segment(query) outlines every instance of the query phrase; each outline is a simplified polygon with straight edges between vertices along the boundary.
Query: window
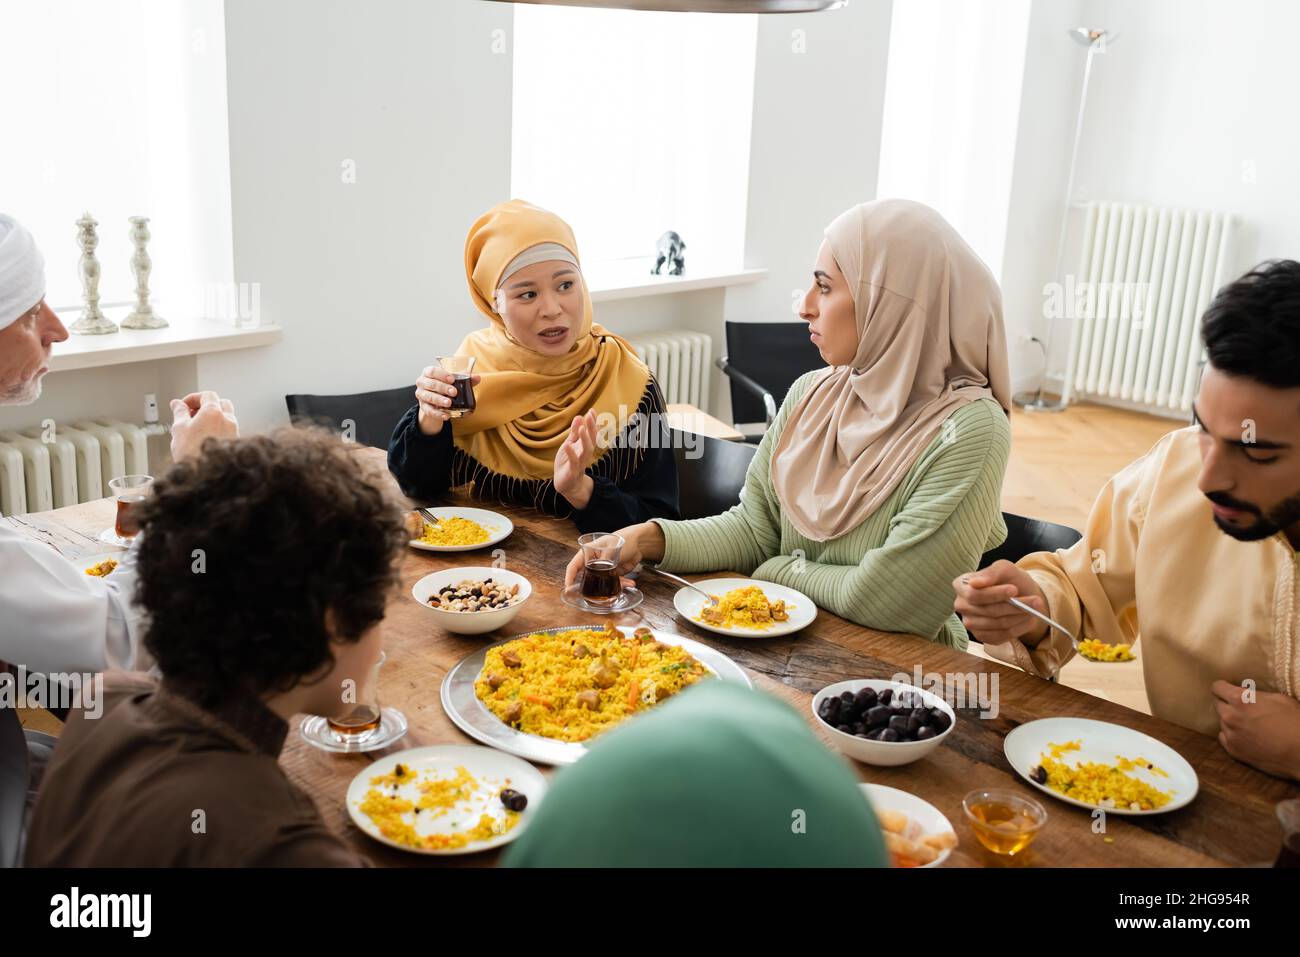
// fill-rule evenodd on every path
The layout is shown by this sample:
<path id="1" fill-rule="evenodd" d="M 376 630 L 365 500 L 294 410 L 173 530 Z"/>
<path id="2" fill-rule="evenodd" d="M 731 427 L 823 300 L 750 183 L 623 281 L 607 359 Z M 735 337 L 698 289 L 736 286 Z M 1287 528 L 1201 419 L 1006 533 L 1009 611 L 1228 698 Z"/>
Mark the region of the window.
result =
<path id="1" fill-rule="evenodd" d="M 76 308 L 81 302 L 75 222 L 87 210 L 98 220 L 101 308 L 134 300 L 129 215 L 151 216 L 152 298 L 162 316 L 172 321 L 198 315 L 206 288 L 232 280 L 232 257 L 223 6 L 220 0 L 63 0 L 55 4 L 0 0 L 0 131 L 0 207 L 32 230 L 46 258 L 47 301 L 56 308 Z M 120 321 L 126 310 L 109 308 L 109 317 Z"/>
<path id="2" fill-rule="evenodd" d="M 512 144 L 512 195 L 555 211 L 574 228 L 585 265 L 642 259 L 649 268 L 658 238 L 667 229 L 677 230 L 687 244 L 688 274 L 710 267 L 735 268 L 743 259 L 757 21 L 753 15 L 680 14 L 520 5 L 515 8 Z"/>
<path id="3" fill-rule="evenodd" d="M 1029 0 L 911 0 L 893 6 L 882 127 L 877 196 L 910 198 L 936 208 L 971 245 L 996 276 L 1001 275 L 1008 220 L 1030 12 Z"/>

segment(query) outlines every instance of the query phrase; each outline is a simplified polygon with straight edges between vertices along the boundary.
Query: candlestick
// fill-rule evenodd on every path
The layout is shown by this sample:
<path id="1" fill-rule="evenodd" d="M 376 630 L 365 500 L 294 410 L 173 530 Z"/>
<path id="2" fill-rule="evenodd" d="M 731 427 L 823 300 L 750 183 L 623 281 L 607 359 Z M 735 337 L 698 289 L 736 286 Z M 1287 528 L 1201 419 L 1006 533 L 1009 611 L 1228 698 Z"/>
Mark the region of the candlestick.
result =
<path id="1" fill-rule="evenodd" d="M 100 276 L 100 264 L 94 253 L 98 243 L 97 222 L 87 211 L 77 222 L 77 243 L 82 252 L 79 262 L 79 273 L 82 285 L 84 306 L 81 317 L 69 327 L 69 331 L 76 334 L 98 335 L 118 332 L 118 327 L 101 312 L 98 305 L 100 298 L 98 288 Z"/>
<path id="2" fill-rule="evenodd" d="M 130 263 L 136 280 L 135 290 L 136 304 L 131 312 L 122 323 L 122 328 L 131 329 L 148 329 L 165 328 L 169 323 L 155 313 L 149 301 L 149 279 L 153 265 L 145 247 L 151 236 L 148 227 L 149 218 L 141 215 L 128 218 L 132 225 L 129 236 L 135 247 Z"/>

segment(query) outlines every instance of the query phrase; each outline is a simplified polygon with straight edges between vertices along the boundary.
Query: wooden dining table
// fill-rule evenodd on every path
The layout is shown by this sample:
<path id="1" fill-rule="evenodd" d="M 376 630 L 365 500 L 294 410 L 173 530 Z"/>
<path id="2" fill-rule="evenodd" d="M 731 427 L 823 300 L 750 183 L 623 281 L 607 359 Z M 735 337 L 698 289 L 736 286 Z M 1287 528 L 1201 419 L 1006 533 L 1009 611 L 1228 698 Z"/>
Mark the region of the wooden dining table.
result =
<path id="1" fill-rule="evenodd" d="M 934 753 L 912 764 L 890 769 L 845 760 L 859 779 L 905 790 L 934 804 L 955 826 L 960 841 L 944 867 L 1128 867 L 1243 866 L 1271 864 L 1282 840 L 1274 806 L 1283 799 L 1300 796 L 1298 785 L 1260 772 L 1231 758 L 1213 737 L 1038 678 L 997 662 L 908 635 L 868 629 L 821 609 L 810 626 L 794 634 L 773 638 L 731 637 L 702 630 L 674 610 L 675 585 L 655 575 L 641 575 L 638 586 L 646 597 L 638 608 L 613 618 L 626 630 L 641 625 L 691 638 L 722 651 L 745 669 L 756 688 L 788 703 L 830 748 L 833 742 L 810 711 L 811 698 L 822 687 L 849 678 L 884 678 L 920 672 L 998 683 L 997 716 L 983 717 L 977 702 L 959 710 L 956 726 Z M 581 612 L 560 601 L 565 569 L 575 552 L 577 532 L 571 523 L 530 510 L 474 502 L 507 515 L 515 525 L 511 535 L 491 550 L 439 554 L 410 548 L 401 558 L 401 587 L 391 598 L 383 625 L 387 655 L 380 683 L 382 704 L 400 709 L 410 723 L 407 736 L 383 751 L 348 755 L 322 752 L 299 737 L 296 718 L 280 759 L 286 774 L 315 800 L 330 827 L 376 866 L 489 865 L 499 859 L 496 851 L 444 858 L 403 852 L 375 842 L 351 823 L 344 797 L 350 781 L 379 756 L 426 745 L 475 743 L 454 725 L 440 704 L 440 687 L 450 668 L 489 642 L 559 625 L 603 627 L 608 617 Z M 1003 740 L 1016 726 L 1046 717 L 1078 717 L 1110 722 L 1148 734 L 1180 753 L 1199 774 L 1200 792 L 1188 806 L 1174 812 L 1140 817 L 1107 816 L 1104 833 L 1096 832 L 1092 812 L 1041 794 L 1018 776 L 1004 755 Z M 491 564 L 494 558 L 531 580 L 533 594 L 505 630 L 471 638 L 446 632 L 410 593 L 411 585 L 430 572 L 460 566 Z M 1048 809 L 1048 822 L 1028 850 L 1012 859 L 994 855 L 979 844 L 963 816 L 962 799 L 969 791 L 1004 787 L 1039 801 Z M 49 542 L 76 561 L 106 550 L 94 539 L 114 518 L 114 502 L 106 499 L 11 520 L 22 532 Z M 357 450 L 378 481 L 392 484 L 381 449 Z M 452 493 L 433 505 L 472 504 L 464 493 Z"/>

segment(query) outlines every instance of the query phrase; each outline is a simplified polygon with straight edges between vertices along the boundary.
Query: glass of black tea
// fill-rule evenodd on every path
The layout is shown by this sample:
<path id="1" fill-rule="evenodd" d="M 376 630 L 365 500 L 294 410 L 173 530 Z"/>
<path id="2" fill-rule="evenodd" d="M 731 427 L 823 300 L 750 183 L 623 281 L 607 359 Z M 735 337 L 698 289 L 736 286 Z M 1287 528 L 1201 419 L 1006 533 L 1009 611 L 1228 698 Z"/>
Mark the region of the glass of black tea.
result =
<path id="1" fill-rule="evenodd" d="M 612 605 L 620 595 L 622 588 L 619 566 L 624 539 L 616 533 L 586 533 L 577 540 L 583 553 L 584 567 L 581 576 L 581 594 L 591 605 Z"/>
<path id="2" fill-rule="evenodd" d="M 457 390 L 455 395 L 451 397 L 451 405 L 446 409 L 450 418 L 459 418 L 472 414 L 476 406 L 472 382 L 475 357 L 455 355 L 456 356 L 438 356 L 437 360 L 442 369 L 454 376 L 453 384 Z"/>
<path id="3" fill-rule="evenodd" d="M 112 533 L 118 544 L 129 545 L 139 531 L 139 526 L 135 511 L 145 499 L 154 479 L 149 475 L 127 475 L 111 479 L 108 484 L 116 504 L 116 512 L 114 526 Z"/>

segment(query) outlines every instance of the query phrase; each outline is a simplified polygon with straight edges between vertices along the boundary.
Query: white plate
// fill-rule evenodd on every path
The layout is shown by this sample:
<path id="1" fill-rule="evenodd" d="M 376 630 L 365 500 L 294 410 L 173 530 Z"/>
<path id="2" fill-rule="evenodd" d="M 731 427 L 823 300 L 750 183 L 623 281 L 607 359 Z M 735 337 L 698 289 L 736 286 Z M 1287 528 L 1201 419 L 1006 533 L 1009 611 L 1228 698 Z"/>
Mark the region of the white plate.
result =
<path id="1" fill-rule="evenodd" d="M 478 745 L 437 745 L 406 750 L 384 756 L 357 775 L 349 786 L 346 799 L 349 814 L 358 828 L 377 841 L 411 853 L 444 856 L 477 853 L 507 844 L 524 832 L 546 792 L 548 783 L 540 771 L 517 757 Z M 360 808 L 373 776 L 391 773 L 399 761 L 419 773 L 419 780 L 428 780 L 432 771 L 438 779 L 455 776 L 457 766 L 462 766 L 486 788 L 471 801 L 457 806 L 443 816 L 435 818 L 428 812 L 422 813 L 416 830 L 421 834 L 452 832 L 453 822 L 463 828 L 473 827 L 485 811 L 497 818 L 503 818 L 505 810 L 498 797 L 500 789 L 509 787 L 526 795 L 528 802 L 515 827 L 510 831 L 485 841 L 473 842 L 462 848 L 448 849 L 415 848 L 392 841 L 380 833 L 378 827 Z M 399 786 L 398 795 L 414 799 L 418 794 L 416 782 Z"/>
<path id="2" fill-rule="evenodd" d="M 477 696 L 475 686 L 490 650 L 502 644 L 530 634 L 553 633 L 576 629 L 602 630 L 601 626 L 586 624 L 573 624 L 525 632 L 482 647 L 464 658 L 448 672 L 442 683 L 440 697 L 445 711 L 455 725 L 471 737 L 487 745 L 532 761 L 554 766 L 573 764 L 587 753 L 587 743 L 564 741 L 523 732 L 501 721 Z M 723 653 L 702 643 L 673 634 L 652 630 L 653 637 L 660 642 L 681 647 L 702 663 L 716 678 L 749 687 L 753 686 L 743 669 Z M 627 635 L 631 629 L 619 629 Z"/>
<path id="3" fill-rule="evenodd" d="M 1118 757 L 1146 759 L 1168 774 L 1167 779 L 1141 768 L 1127 773 L 1171 795 L 1171 800 L 1161 808 L 1149 810 L 1132 810 L 1120 807 L 1104 808 L 1107 813 L 1128 816 L 1145 816 L 1166 813 L 1185 807 L 1196 796 L 1199 786 L 1197 775 L 1189 763 L 1169 746 L 1143 733 L 1114 724 L 1089 719 L 1060 717 L 1035 720 L 1017 727 L 1004 739 L 1004 752 L 1013 769 L 1035 788 L 1058 800 L 1091 810 L 1099 807 L 1064 795 L 1033 780 L 1029 773 L 1050 750 L 1048 745 L 1080 740 L 1080 750 L 1063 753 L 1061 760 L 1073 765 L 1083 762 L 1115 764 Z"/>
<path id="4" fill-rule="evenodd" d="M 458 517 L 474 521 L 484 527 L 490 534 L 488 541 L 471 545 L 449 546 L 438 545 L 414 539 L 409 542 L 410 546 L 422 550 L 434 552 L 458 552 L 476 550 L 489 548 L 503 540 L 513 532 L 513 522 L 506 516 L 489 510 L 466 507 L 436 507 L 428 510 L 440 519 Z"/>
<path id="5" fill-rule="evenodd" d="M 923 835 L 946 832 L 955 834 L 955 830 L 948 818 L 933 805 L 921 798 L 900 789 L 872 783 L 861 783 L 860 787 L 876 811 L 889 810 L 904 814 L 919 825 Z M 953 848 L 947 848 L 932 862 L 919 866 L 929 868 L 940 866 L 951 854 Z"/>
<path id="6" fill-rule="evenodd" d="M 674 597 L 674 605 L 677 611 L 693 625 L 719 634 L 767 637 L 781 636 L 798 631 L 812 623 L 817 614 L 817 605 L 800 592 L 774 583 L 742 578 L 722 578 L 692 583 L 706 592 L 720 598 L 726 592 L 752 585 L 760 587 L 769 601 L 782 600 L 786 602 L 789 618 L 786 622 L 779 622 L 767 629 L 759 629 L 736 627 L 725 628 L 696 620 L 706 603 L 704 597 L 691 589 L 681 587 Z"/>

